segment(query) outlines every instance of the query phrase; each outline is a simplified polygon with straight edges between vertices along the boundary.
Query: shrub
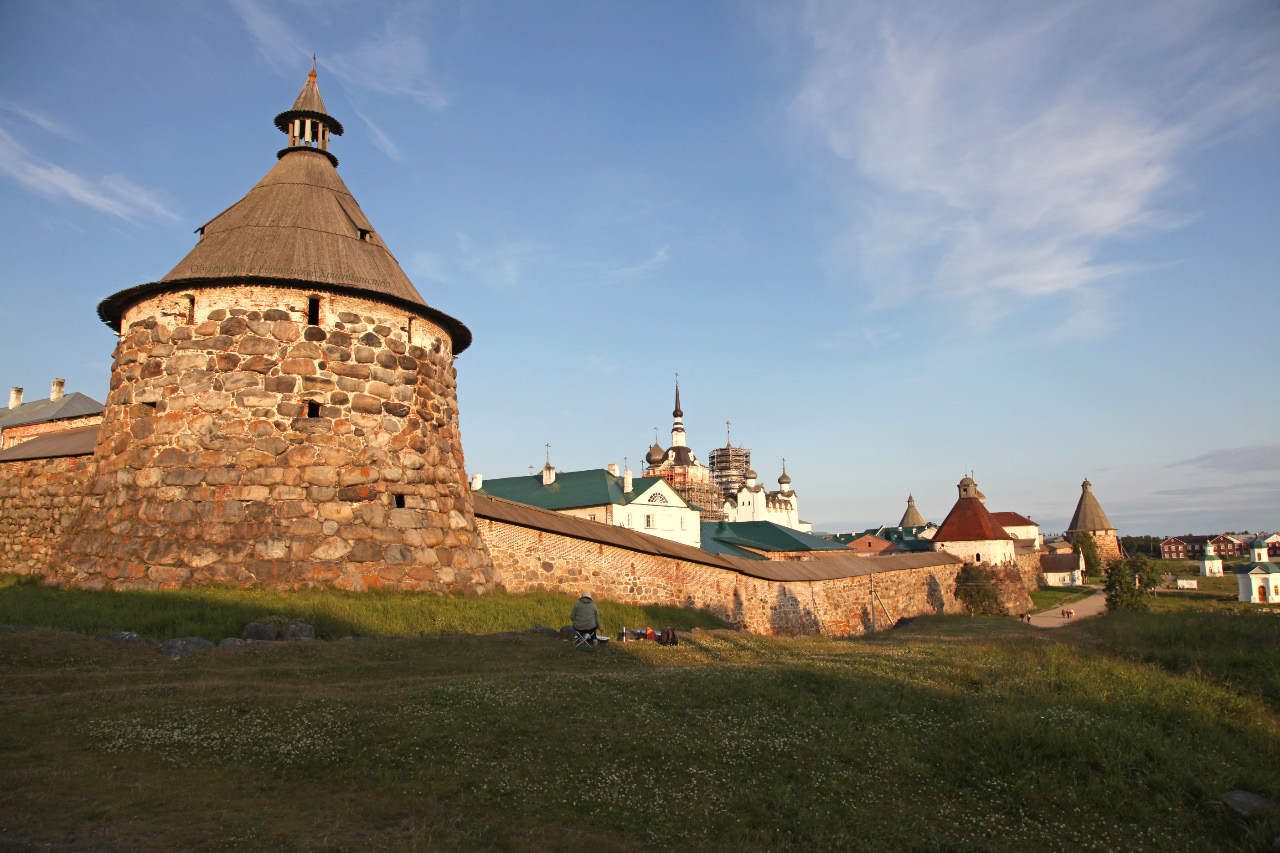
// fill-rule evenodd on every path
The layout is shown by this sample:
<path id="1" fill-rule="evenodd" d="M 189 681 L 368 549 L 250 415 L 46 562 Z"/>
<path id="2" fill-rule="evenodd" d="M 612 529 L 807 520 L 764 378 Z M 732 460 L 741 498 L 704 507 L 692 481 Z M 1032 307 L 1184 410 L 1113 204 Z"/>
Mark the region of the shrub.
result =
<path id="1" fill-rule="evenodd" d="M 956 577 L 956 598 L 962 602 L 970 613 L 989 615 L 1001 615 L 1005 612 L 999 600 L 991 570 L 984 564 L 966 563 Z"/>

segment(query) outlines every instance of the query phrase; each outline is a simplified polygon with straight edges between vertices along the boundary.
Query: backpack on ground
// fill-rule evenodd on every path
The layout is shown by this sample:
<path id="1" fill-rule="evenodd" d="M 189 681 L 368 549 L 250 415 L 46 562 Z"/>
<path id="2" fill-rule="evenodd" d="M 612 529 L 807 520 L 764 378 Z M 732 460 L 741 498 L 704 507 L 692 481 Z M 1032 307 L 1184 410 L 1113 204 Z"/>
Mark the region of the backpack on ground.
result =
<path id="1" fill-rule="evenodd" d="M 668 646 L 673 645 L 678 645 L 678 635 L 673 627 L 666 627 L 661 633 L 658 639 L 659 644 Z"/>

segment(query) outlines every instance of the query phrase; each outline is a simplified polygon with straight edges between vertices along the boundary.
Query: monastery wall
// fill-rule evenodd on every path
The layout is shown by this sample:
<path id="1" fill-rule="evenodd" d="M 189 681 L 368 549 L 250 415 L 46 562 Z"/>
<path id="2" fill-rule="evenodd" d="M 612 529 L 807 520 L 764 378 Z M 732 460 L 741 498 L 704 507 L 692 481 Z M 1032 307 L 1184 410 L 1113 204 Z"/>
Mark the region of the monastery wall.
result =
<path id="1" fill-rule="evenodd" d="M 288 588 L 327 584 L 356 590 L 383 586 L 442 591 L 490 589 L 497 581 L 482 540 L 476 535 L 458 430 L 456 388 L 449 336 L 436 325 L 373 300 L 341 294 L 247 284 L 157 295 L 132 306 L 124 316 L 95 457 L 99 462 L 90 492 L 101 499 L 81 513 L 69 533 L 54 581 L 87 587 L 174 587 L 215 582 Z"/>
<path id="2" fill-rule="evenodd" d="M 0 570 L 22 574 L 45 575 L 52 571 L 55 556 L 65 534 L 84 505 L 93 464 L 92 457 L 83 456 L 0 463 Z"/>
<path id="3" fill-rule="evenodd" d="M 876 628 L 885 629 L 901 618 L 927 614 L 964 612 L 954 593 L 959 563 L 879 573 L 826 580 L 776 581 L 753 577 L 724 568 L 537 529 L 481 515 L 476 521 L 508 591 L 519 593 L 541 589 L 577 595 L 585 589 L 603 599 L 639 605 L 706 608 L 738 628 L 762 634 L 819 634 L 831 636 L 859 636 L 872 630 L 872 583 L 877 597 Z"/>

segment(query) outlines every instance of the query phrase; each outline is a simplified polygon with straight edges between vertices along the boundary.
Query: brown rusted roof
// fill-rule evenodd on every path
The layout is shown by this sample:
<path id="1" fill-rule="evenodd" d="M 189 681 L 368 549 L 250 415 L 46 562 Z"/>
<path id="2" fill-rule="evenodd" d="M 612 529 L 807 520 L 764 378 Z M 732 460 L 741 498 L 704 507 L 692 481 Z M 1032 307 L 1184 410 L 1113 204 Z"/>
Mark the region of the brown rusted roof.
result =
<path id="1" fill-rule="evenodd" d="M 1076 553 L 1041 553 L 1041 571 L 1074 571 L 1082 566 L 1082 557 Z"/>
<path id="2" fill-rule="evenodd" d="M 990 514 L 998 523 L 1005 527 L 1012 526 L 1038 526 L 1037 523 L 1022 515 L 1014 512 L 994 512 Z"/>
<path id="3" fill-rule="evenodd" d="M 841 552 L 821 552 L 822 558 L 805 561 L 757 561 L 710 554 L 697 548 L 624 528 L 574 517 L 479 494 L 473 494 L 475 516 L 654 555 L 706 565 L 766 580 L 782 582 L 818 581 L 960 563 L 958 559 L 949 554 L 932 552 L 873 557 Z"/>
<path id="4" fill-rule="evenodd" d="M 1082 484 L 1082 492 L 1070 525 L 1066 532 L 1114 530 L 1114 528 L 1092 492 L 1089 480 L 1085 479 Z"/>
<path id="5" fill-rule="evenodd" d="M 960 497 L 933 538 L 932 542 L 959 541 L 1008 540 L 1013 539 L 994 518 L 977 497 Z"/>
<path id="6" fill-rule="evenodd" d="M 244 197 L 201 227 L 202 239 L 162 280 L 129 288 L 104 299 L 97 310 L 104 321 L 118 332 L 121 317 L 128 306 L 151 292 L 244 283 L 279 284 L 372 297 L 390 303 L 442 325 L 451 335 L 455 355 L 468 347 L 473 337 L 462 322 L 427 305 L 362 211 L 325 151 L 310 147 L 285 148 L 276 164 Z M 306 100 L 315 81 L 309 80 L 298 100 Z M 317 88 L 313 99 L 323 108 Z"/>
<path id="7" fill-rule="evenodd" d="M 48 434 L 34 438 L 0 451 L 0 462 L 21 461 L 52 458 L 91 455 L 94 452 L 100 425 L 91 425 Z"/>

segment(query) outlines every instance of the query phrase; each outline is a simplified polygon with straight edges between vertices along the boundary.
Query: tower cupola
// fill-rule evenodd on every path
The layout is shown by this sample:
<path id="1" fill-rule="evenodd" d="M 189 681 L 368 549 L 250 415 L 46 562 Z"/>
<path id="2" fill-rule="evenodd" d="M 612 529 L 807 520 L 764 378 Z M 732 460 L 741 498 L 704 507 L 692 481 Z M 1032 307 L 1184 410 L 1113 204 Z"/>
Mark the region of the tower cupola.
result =
<path id="1" fill-rule="evenodd" d="M 282 157 L 290 151 L 300 148 L 314 150 L 325 155 L 336 168 L 338 164 L 337 158 L 329 152 L 329 135 L 342 135 L 343 129 L 341 123 L 327 113 L 316 82 L 316 72 L 313 56 L 313 66 L 303 87 L 290 110 L 278 114 L 274 120 L 275 125 L 288 136 L 288 146 L 277 153 L 277 157 Z"/>

